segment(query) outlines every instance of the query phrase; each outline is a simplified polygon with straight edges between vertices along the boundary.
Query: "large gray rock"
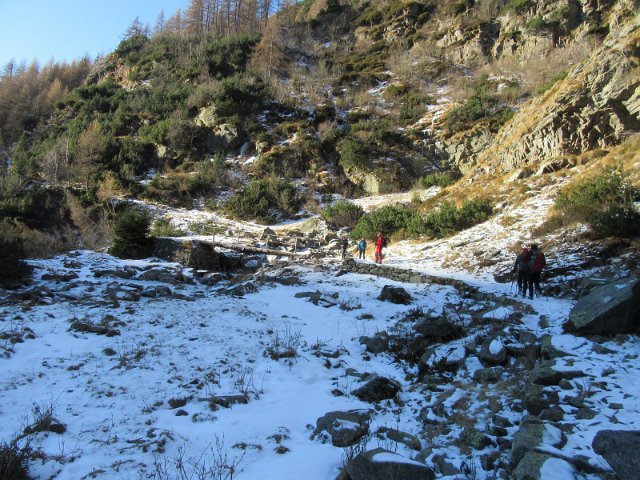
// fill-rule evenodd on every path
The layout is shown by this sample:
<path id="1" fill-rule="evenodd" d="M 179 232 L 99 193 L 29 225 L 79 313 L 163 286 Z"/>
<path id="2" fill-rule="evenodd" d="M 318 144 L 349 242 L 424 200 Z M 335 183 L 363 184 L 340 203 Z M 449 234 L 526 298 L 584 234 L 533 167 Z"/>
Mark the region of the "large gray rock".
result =
<path id="1" fill-rule="evenodd" d="M 556 370 L 551 365 L 545 364 L 539 364 L 534 371 L 532 377 L 533 383 L 544 386 L 550 386 L 559 385 L 562 380 L 569 380 L 585 376 L 584 372 L 577 370 L 568 371 Z"/>
<path id="2" fill-rule="evenodd" d="M 459 327 L 455 325 L 446 317 L 442 316 L 443 317 L 424 317 L 418 320 L 414 326 L 414 330 L 427 338 L 441 339 L 448 338 L 455 336 L 459 330 Z"/>
<path id="3" fill-rule="evenodd" d="M 482 344 L 479 356 L 480 360 L 487 366 L 498 365 L 505 365 L 507 358 L 507 352 L 501 335 L 497 334 L 493 334 L 484 340 Z"/>
<path id="4" fill-rule="evenodd" d="M 565 480 L 572 480 L 576 478 L 574 468 L 570 463 L 563 459 L 554 457 L 548 454 L 537 452 L 527 452 L 515 470 L 513 475 L 514 480 L 546 480 L 549 476 L 550 471 L 556 474 L 561 473 L 562 477 L 556 477 Z"/>
<path id="5" fill-rule="evenodd" d="M 621 480 L 634 480 L 638 479 L 640 468 L 640 431 L 626 431 L 604 430 L 597 433 L 592 443 L 595 452 L 603 456 Z"/>
<path id="6" fill-rule="evenodd" d="M 380 376 L 374 376 L 362 386 L 352 392 L 354 396 L 365 402 L 371 402 L 371 403 L 393 398 L 400 391 L 401 387 L 399 383 L 393 380 Z"/>
<path id="7" fill-rule="evenodd" d="M 435 480 L 435 474 L 430 468 L 425 465 L 381 448 L 377 448 L 360 454 L 350 461 L 345 468 L 350 480 Z"/>
<path id="8" fill-rule="evenodd" d="M 344 412 L 342 411 L 330 412 L 317 419 L 314 436 L 322 436 L 328 434 L 333 445 L 337 447 L 347 447 L 355 444 L 363 436 L 368 433 L 371 411 L 367 410 L 351 410 Z"/>
<path id="9" fill-rule="evenodd" d="M 531 452 L 536 451 L 550 447 L 561 448 L 566 444 L 566 435 L 556 427 L 539 421 L 531 420 L 522 423 L 519 430 L 513 437 L 511 456 L 510 462 L 512 467 L 519 465 L 525 456 L 527 452 Z"/>
<path id="10" fill-rule="evenodd" d="M 566 332 L 582 335 L 603 335 L 607 336 L 638 331 L 640 327 L 640 277 L 634 276 L 599 287 L 593 289 L 591 293 L 578 301 L 570 313 L 568 321 L 563 325 Z"/>

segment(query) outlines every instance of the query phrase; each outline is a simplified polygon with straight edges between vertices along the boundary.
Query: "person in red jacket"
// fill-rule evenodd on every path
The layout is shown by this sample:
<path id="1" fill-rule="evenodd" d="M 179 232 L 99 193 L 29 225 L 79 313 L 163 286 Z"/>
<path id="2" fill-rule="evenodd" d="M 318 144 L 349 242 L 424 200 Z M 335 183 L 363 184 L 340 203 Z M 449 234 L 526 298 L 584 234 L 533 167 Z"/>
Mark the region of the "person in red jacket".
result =
<path id="1" fill-rule="evenodd" d="M 377 235 L 375 246 L 375 262 L 378 263 L 382 263 L 383 256 L 382 251 L 383 247 L 387 246 L 386 245 L 386 241 L 384 237 L 381 232 L 378 232 Z"/>
<path id="2" fill-rule="evenodd" d="M 534 286 L 536 295 L 541 295 L 541 286 L 540 288 L 541 273 L 546 264 L 546 260 L 543 252 L 539 249 L 537 244 L 532 244 L 530 247 L 531 258 L 530 259 L 529 293 L 529 298 L 533 298 Z"/>

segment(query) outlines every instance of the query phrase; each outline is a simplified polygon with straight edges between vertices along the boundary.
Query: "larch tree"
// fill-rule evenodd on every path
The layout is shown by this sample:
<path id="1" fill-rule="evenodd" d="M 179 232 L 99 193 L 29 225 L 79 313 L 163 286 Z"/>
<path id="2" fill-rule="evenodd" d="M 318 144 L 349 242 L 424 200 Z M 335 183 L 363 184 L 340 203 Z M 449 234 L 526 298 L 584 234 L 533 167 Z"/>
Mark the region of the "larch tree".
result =
<path id="1" fill-rule="evenodd" d="M 74 164 L 74 172 L 77 179 L 83 182 L 87 188 L 98 171 L 100 162 L 107 148 L 108 141 L 97 120 L 93 120 L 89 127 L 79 136 L 76 152 L 76 156 Z"/>

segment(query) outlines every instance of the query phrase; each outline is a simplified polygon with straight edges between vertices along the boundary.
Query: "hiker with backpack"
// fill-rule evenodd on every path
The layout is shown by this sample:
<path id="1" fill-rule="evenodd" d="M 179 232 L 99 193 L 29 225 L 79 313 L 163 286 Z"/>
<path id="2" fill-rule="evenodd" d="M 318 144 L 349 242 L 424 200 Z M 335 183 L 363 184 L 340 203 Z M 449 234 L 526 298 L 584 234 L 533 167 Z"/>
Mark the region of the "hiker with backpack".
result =
<path id="1" fill-rule="evenodd" d="M 341 239 L 342 254 L 341 255 L 342 260 L 345 260 L 346 256 L 347 249 L 349 244 L 348 240 L 346 236 L 343 236 Z"/>
<path id="2" fill-rule="evenodd" d="M 387 246 L 387 242 L 385 238 L 380 231 L 379 233 L 378 231 L 375 246 L 375 262 L 378 263 L 382 263 L 383 256 L 382 251 L 383 248 Z"/>
<path id="3" fill-rule="evenodd" d="M 358 256 L 359 259 L 365 259 L 365 256 L 367 244 L 366 240 L 362 237 L 361 237 L 357 244 Z"/>
<path id="4" fill-rule="evenodd" d="M 525 245 L 517 256 L 511 273 L 517 273 L 517 279 L 518 293 L 526 297 L 527 289 L 530 286 L 530 275 L 531 269 L 530 267 L 531 253 Z M 532 292 L 530 290 L 530 296 L 532 296 Z"/>
<path id="5" fill-rule="evenodd" d="M 541 290 L 540 283 L 542 271 L 546 264 L 546 259 L 543 253 L 539 248 L 537 244 L 532 244 L 530 247 L 530 251 L 531 257 L 529 263 L 530 268 L 529 285 L 529 298 L 533 298 L 534 288 L 535 285 L 535 292 L 539 297 L 541 294 Z"/>

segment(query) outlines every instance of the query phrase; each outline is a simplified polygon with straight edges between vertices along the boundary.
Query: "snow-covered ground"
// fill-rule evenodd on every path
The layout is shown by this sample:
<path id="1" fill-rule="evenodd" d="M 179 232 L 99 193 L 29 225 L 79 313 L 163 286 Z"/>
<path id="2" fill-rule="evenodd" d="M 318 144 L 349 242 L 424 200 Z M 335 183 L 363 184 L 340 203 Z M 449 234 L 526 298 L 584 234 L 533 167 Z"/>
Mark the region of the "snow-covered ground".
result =
<path id="1" fill-rule="evenodd" d="M 577 421 L 573 409 L 564 407 L 566 432 L 549 427 L 545 439 L 549 452 L 566 441 L 560 456 L 583 456 L 596 470 L 609 468 L 592 450 L 591 441 L 598 430 L 637 428 L 640 412 L 637 387 L 640 347 L 636 337 L 598 344 L 562 333 L 562 327 L 575 301 L 541 296 L 533 300 L 514 298 L 513 285 L 493 281 L 496 271 L 510 267 L 513 244 L 531 240 L 530 221 L 550 204 L 551 195 L 539 194 L 535 202 L 500 213 L 490 221 L 451 238 L 428 243 L 392 242 L 384 263 L 463 281 L 480 292 L 471 299 L 452 286 L 403 284 L 379 277 L 342 272 L 338 258 L 330 255 L 311 264 L 297 263 L 260 273 L 244 282 L 244 296 L 229 295 L 227 282 L 210 287 L 191 280 L 192 272 L 175 264 L 152 261 L 122 261 L 96 252 L 80 251 L 45 260 L 34 260 L 34 284 L 18 292 L 0 291 L 0 443 L 18 438 L 42 454 L 29 465 L 32 476 L 39 479 L 136 479 L 231 478 L 264 480 L 290 478 L 335 479 L 344 463 L 357 449 L 382 447 L 435 468 L 437 478 L 495 478 L 509 460 L 510 443 L 524 414 L 517 400 L 527 382 L 515 363 L 507 365 L 503 380 L 487 384 L 473 379 L 483 366 L 476 355 L 483 340 L 497 332 L 488 349 L 495 354 L 516 334 L 553 335 L 553 345 L 573 355 L 556 360 L 555 369 L 580 370 L 585 376 L 571 380 L 572 392 L 580 391 L 594 418 Z M 430 385 L 418 365 L 396 358 L 392 352 L 369 353 L 359 339 L 382 332 L 411 338 L 415 314 L 421 312 L 453 312 L 467 334 L 434 348 L 430 356 L 459 364 L 444 384 Z M 314 433 L 317 419 L 329 412 L 371 408 L 370 432 L 356 447 L 338 448 Z M 395 399 L 370 404 L 352 395 L 369 372 L 398 382 L 402 389 Z M 465 426 L 488 432 L 495 413 L 506 419 L 506 433 L 477 451 L 459 442 Z M 156 213 L 183 222 L 217 222 L 252 235 L 263 228 L 249 223 L 236 224 L 206 213 L 157 207 Z M 571 464 L 556 459 L 547 466 L 545 479 L 597 479 L 597 475 L 577 474 Z M 402 286 L 413 297 L 410 305 L 400 305 L 377 299 L 384 285 Z M 382 426 L 412 435 L 421 443 L 418 450 L 378 432 Z M 397 196 L 359 202 L 365 207 L 408 198 Z M 65 426 L 56 433 L 40 427 L 44 420 Z M 484 457 L 497 457 L 488 471 L 481 466 Z M 503 226 L 506 214 L 516 219 L 508 229 Z M 480 260 L 492 259 L 491 266 L 479 267 Z"/>

